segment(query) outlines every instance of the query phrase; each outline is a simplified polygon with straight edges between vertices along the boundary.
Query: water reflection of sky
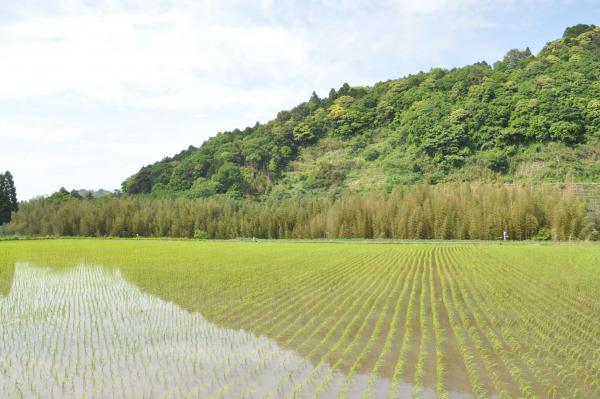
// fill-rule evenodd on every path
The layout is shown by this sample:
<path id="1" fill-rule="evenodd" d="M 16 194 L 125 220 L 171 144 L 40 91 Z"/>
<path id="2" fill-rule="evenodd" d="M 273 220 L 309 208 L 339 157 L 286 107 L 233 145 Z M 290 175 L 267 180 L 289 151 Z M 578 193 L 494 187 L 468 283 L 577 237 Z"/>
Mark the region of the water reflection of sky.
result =
<path id="1" fill-rule="evenodd" d="M 65 397 L 118 398 L 191 397 L 286 397 L 294 393 L 299 397 L 336 397 L 344 384 L 349 397 L 361 397 L 368 391 L 372 397 L 387 397 L 390 386 L 389 380 L 357 374 L 348 382 L 346 375 L 325 365 L 318 368 L 295 352 L 281 349 L 275 342 L 242 330 L 231 330 L 211 324 L 198 313 L 192 313 L 144 292 L 123 278 L 118 270 L 84 265 L 60 272 L 20 263 L 16 266 L 11 290 L 6 297 L 0 297 L 0 397 L 38 397 L 61 398 Z M 412 388 L 407 383 L 398 386 L 400 397 L 412 397 Z M 421 391 L 421 397 L 434 397 L 432 390 Z M 452 394 L 456 398 L 464 395 Z"/>

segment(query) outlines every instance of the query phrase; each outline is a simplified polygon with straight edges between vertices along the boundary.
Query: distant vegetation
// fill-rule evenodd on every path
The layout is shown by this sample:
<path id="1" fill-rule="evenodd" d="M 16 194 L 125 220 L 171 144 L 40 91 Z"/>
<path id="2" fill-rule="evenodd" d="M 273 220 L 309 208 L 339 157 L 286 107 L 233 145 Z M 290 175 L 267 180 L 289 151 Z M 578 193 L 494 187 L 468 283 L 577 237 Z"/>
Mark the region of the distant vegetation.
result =
<path id="1" fill-rule="evenodd" d="M 241 237 L 274 238 L 383 238 L 418 239 L 500 239 L 505 229 L 511 239 L 549 239 L 568 240 L 592 238 L 594 224 L 587 216 L 585 202 L 569 191 L 531 186 L 492 186 L 472 183 L 459 185 L 420 185 L 395 189 L 391 194 L 382 193 L 366 195 L 348 194 L 338 200 L 326 197 L 310 197 L 256 201 L 223 197 L 191 199 L 183 197 L 157 199 L 144 196 L 109 196 L 95 200 L 74 200 L 57 201 L 55 194 L 45 199 L 23 203 L 12 224 L 3 228 L 4 234 L 71 236 L 132 236 L 216 238 L 223 239 Z"/>
<path id="2" fill-rule="evenodd" d="M 46 197 L 38 198 L 38 200 L 41 200 L 59 203 L 74 199 L 76 200 L 85 199 L 91 200 L 92 199 L 104 197 L 113 194 L 113 193 L 107 190 L 101 189 L 100 190 L 74 189 L 70 191 L 63 187 L 62 186 L 59 190 Z"/>
<path id="3" fill-rule="evenodd" d="M 563 37 L 550 43 L 536 56 L 528 50 L 510 50 L 502 60 L 490 65 L 485 62 L 450 70 L 439 68 L 398 79 L 378 83 L 371 87 L 353 87 L 345 84 L 338 90 L 332 89 L 327 97 L 321 99 L 314 93 L 309 100 L 288 111 L 281 111 L 274 120 L 243 129 L 221 133 L 205 142 L 200 148 L 190 147 L 179 154 L 143 168 L 123 183 L 123 191 L 132 194 L 150 193 L 154 197 L 186 196 L 194 198 L 225 194 L 232 197 L 248 196 L 291 197 L 301 194 L 388 191 L 399 185 L 421 182 L 437 183 L 452 181 L 510 182 L 517 181 L 600 181 L 600 28 L 590 25 L 579 25 L 566 29 Z"/>

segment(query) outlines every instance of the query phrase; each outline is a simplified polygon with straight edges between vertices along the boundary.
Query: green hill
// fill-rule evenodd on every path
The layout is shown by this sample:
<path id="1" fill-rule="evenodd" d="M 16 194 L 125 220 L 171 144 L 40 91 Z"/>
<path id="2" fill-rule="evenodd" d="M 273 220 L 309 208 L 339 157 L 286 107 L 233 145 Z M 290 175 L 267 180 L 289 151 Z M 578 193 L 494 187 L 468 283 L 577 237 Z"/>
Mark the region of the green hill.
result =
<path id="1" fill-rule="evenodd" d="M 236 196 L 264 195 L 275 198 L 303 193 L 335 193 L 389 190 L 393 187 L 422 181 L 432 183 L 459 181 L 504 182 L 537 181 L 600 181 L 600 26 L 577 25 L 566 30 L 562 38 L 549 43 L 535 56 L 528 50 L 510 50 L 502 60 L 492 65 L 483 62 L 450 70 L 439 68 L 398 79 L 377 83 L 371 87 L 353 87 L 345 84 L 322 99 L 315 94 L 307 101 L 288 111 L 281 111 L 273 121 L 240 130 L 220 133 L 204 142 L 200 148 L 191 147 L 174 156 L 144 167 L 123 183 L 123 191 L 130 194 L 149 193 L 156 196 L 185 195 L 191 197 L 206 197 L 220 193 Z"/>

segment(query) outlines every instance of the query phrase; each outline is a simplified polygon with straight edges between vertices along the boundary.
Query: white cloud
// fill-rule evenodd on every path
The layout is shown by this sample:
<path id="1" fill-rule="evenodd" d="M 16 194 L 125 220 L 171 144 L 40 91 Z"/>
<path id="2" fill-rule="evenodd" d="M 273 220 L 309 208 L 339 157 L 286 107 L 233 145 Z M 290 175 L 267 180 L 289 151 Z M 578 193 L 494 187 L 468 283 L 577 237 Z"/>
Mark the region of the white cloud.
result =
<path id="1" fill-rule="evenodd" d="M 5 99 L 47 95 L 71 90 L 80 92 L 91 98 L 113 103 L 140 106 L 158 103 L 176 108 L 199 107 L 212 104 L 213 99 L 223 102 L 223 96 L 229 96 L 232 86 L 252 86 L 254 82 L 246 80 L 251 72 L 260 73 L 264 79 L 286 79 L 310 70 L 306 45 L 301 38 L 280 28 L 267 26 L 247 27 L 234 27 L 221 24 L 202 24 L 197 26 L 192 18 L 183 13 L 169 12 L 158 15 L 121 14 L 108 16 L 88 15 L 76 16 L 40 17 L 0 28 L 0 53 L 4 55 L 4 62 L 0 63 L 0 98 Z M 183 103 L 177 98 L 202 97 L 207 104 Z"/>

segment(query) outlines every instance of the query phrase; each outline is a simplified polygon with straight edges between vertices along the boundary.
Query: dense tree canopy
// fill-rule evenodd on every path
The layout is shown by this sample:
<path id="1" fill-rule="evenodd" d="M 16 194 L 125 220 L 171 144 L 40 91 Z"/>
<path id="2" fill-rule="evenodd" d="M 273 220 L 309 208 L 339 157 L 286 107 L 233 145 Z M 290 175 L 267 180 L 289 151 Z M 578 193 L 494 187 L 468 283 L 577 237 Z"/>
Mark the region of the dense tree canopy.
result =
<path id="1" fill-rule="evenodd" d="M 123 183 L 123 191 L 130 194 L 149 193 L 155 196 L 187 196 L 193 198 L 224 194 L 234 197 L 259 195 L 276 197 L 314 192 L 374 191 L 378 187 L 390 190 L 399 184 L 473 180 L 496 182 L 535 180 L 568 180 L 597 181 L 600 177 L 600 167 L 597 160 L 600 153 L 600 28 L 590 25 L 579 25 L 565 29 L 564 37 L 550 43 L 535 56 L 530 50 L 511 49 L 502 60 L 492 65 L 483 62 L 450 70 L 439 68 L 398 79 L 378 83 L 371 87 L 353 87 L 345 84 L 321 100 L 314 92 L 309 100 L 288 111 L 281 111 L 274 120 L 244 129 L 221 133 L 205 142 L 200 148 L 190 147 L 179 154 L 143 168 Z"/>

